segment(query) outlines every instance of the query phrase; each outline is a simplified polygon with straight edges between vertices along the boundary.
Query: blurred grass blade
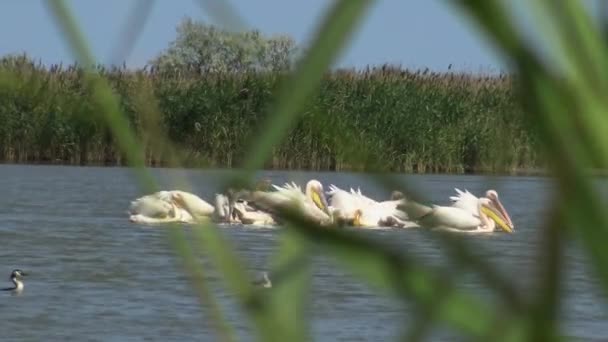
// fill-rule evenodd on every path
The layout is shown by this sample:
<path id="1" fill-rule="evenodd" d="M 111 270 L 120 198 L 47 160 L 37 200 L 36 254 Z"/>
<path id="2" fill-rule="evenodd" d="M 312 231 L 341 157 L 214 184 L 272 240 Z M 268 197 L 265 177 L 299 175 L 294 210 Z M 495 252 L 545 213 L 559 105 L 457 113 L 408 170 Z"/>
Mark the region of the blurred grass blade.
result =
<path id="1" fill-rule="evenodd" d="M 492 314 L 488 314 L 488 308 L 479 301 L 456 290 L 448 279 L 440 279 L 431 275 L 426 267 L 416 266 L 416 262 L 407 262 L 402 259 L 393 259 L 377 252 L 377 248 L 362 248 L 353 244 L 339 243 L 333 243 L 323 244 L 327 252 L 336 256 L 341 263 L 349 268 L 351 272 L 377 288 L 387 290 L 405 299 L 411 299 L 415 302 L 426 307 L 434 306 L 437 311 L 437 319 L 447 323 L 470 335 L 480 337 L 489 334 L 498 318 Z"/>
<path id="2" fill-rule="evenodd" d="M 46 3 L 52 13 L 56 23 L 64 34 L 66 40 L 76 58 L 83 64 L 84 68 L 90 72 L 88 78 L 93 88 L 93 95 L 97 103 L 102 110 L 107 123 L 116 139 L 120 149 L 126 154 L 129 164 L 135 167 L 138 175 L 137 179 L 141 181 L 143 187 L 149 191 L 156 191 L 156 186 L 150 174 L 144 170 L 143 152 L 140 145 L 135 138 L 126 119 L 121 114 L 119 102 L 112 90 L 105 80 L 92 72 L 92 68 L 95 63 L 95 60 L 88 47 L 84 38 L 79 30 L 75 19 L 63 0 L 51 0 Z"/>
<path id="3" fill-rule="evenodd" d="M 177 231 L 173 234 L 169 234 L 172 247 L 178 255 L 181 266 L 185 269 L 188 276 L 196 291 L 201 308 L 208 308 L 212 318 L 211 323 L 215 328 L 219 338 L 223 341 L 235 341 L 235 334 L 231 325 L 229 325 L 218 303 L 215 299 L 215 295 L 211 291 L 204 276 L 204 272 L 201 266 L 195 260 L 193 252 L 189 243 L 184 243 L 185 239 L 182 229 L 178 224 L 174 224 L 169 228 Z"/>
<path id="4" fill-rule="evenodd" d="M 91 74 L 92 82 L 94 82 L 94 94 L 97 98 L 99 104 L 104 110 L 104 116 L 119 144 L 120 149 L 126 152 L 130 163 L 139 170 L 137 179 L 143 180 L 143 188 L 150 192 L 156 191 L 156 185 L 153 179 L 145 169 L 142 157 L 143 153 L 128 124 L 121 112 L 118 100 L 105 80 L 98 75 Z M 62 0 L 55 0 L 48 3 L 59 26 L 65 34 L 74 53 L 87 69 L 91 68 L 94 63 L 94 59 L 78 29 L 75 21 L 68 8 Z M 184 263 L 192 272 L 197 282 L 200 282 L 197 288 L 200 300 L 205 300 L 212 308 L 212 312 L 222 336 L 226 339 L 231 340 L 231 333 L 225 322 L 217 304 L 211 300 L 204 283 L 204 278 L 196 273 L 194 256 L 186 247 L 187 241 L 179 234 L 177 229 L 170 229 L 170 235 L 174 248 L 181 252 Z M 221 246 L 215 250 L 222 250 Z M 218 243 L 217 240 L 212 242 Z"/>
<path id="5" fill-rule="evenodd" d="M 212 18 L 216 25 L 224 29 L 232 31 L 242 31 L 247 29 L 247 25 L 245 21 L 231 4 L 229 0 L 218 1 L 212 0 L 192 0 L 204 11 Z"/>
<path id="6" fill-rule="evenodd" d="M 280 244 L 273 263 L 273 284 L 270 309 L 276 323 L 275 334 L 281 341 L 307 341 L 311 339 L 308 325 L 310 320 L 307 314 L 311 276 L 309 256 L 312 252 L 309 242 L 290 227 L 286 227 L 286 231 L 281 232 Z M 299 262 L 294 265 L 294 259 Z"/>
<path id="7" fill-rule="evenodd" d="M 539 291 L 538 289 L 535 299 L 536 303 L 532 303 L 530 313 L 530 322 L 536 322 L 530 325 L 531 331 L 530 338 L 534 340 L 552 340 L 556 338 L 559 331 L 557 321 L 558 323 L 560 308 L 559 301 L 562 291 L 561 283 L 563 278 L 561 270 L 565 266 L 563 260 L 563 246 L 566 230 L 562 225 L 565 221 L 561 212 L 568 209 L 557 204 L 550 213 L 549 218 L 543 228 L 543 248 L 540 249 L 537 277 Z"/>
<path id="8" fill-rule="evenodd" d="M 567 210 L 564 214 L 568 218 L 569 226 L 579 234 L 592 257 L 591 261 L 603 284 L 604 291 L 608 291 L 608 250 L 603 247 L 603 242 L 608 240 L 608 218 L 604 209 L 604 203 L 592 184 L 593 179 L 589 178 L 588 168 L 593 165 L 590 161 L 604 160 L 608 154 L 608 146 L 603 138 L 599 138 L 597 134 L 590 134 L 586 131 L 573 130 L 568 118 L 577 123 L 574 127 L 603 127 L 598 117 L 599 113 L 608 111 L 603 100 L 595 99 L 593 108 L 577 111 L 578 105 L 584 102 L 585 96 L 583 88 L 567 87 L 567 83 L 555 77 L 551 77 L 548 71 L 529 53 L 518 44 L 513 45 L 504 33 L 513 30 L 513 23 L 508 23 L 500 20 L 500 12 L 497 18 L 488 19 L 484 2 L 462 1 L 465 6 L 505 52 L 518 57 L 517 64 L 522 80 L 525 108 L 530 115 L 530 119 L 540 134 L 558 180 Z M 587 78 L 585 83 L 594 83 Z M 502 24 L 499 28 L 496 23 Z"/>
<path id="9" fill-rule="evenodd" d="M 113 51 L 110 55 L 110 59 L 111 63 L 118 64 L 125 62 L 130 55 L 137 42 L 154 7 L 156 0 L 137 0 L 128 15 L 116 45 Z"/>
<path id="10" fill-rule="evenodd" d="M 595 25 L 594 21 L 582 4 L 582 1 L 567 1 L 561 0 L 554 3 L 554 8 L 558 10 L 562 15 L 558 17 L 563 20 L 561 27 L 570 29 L 572 33 L 569 38 L 574 39 L 580 44 L 577 49 L 584 58 L 581 68 L 582 70 L 584 65 L 589 66 L 592 72 L 587 78 L 588 84 L 593 85 L 597 94 L 604 94 L 608 89 L 608 54 L 606 48 L 606 41 L 602 36 L 599 25 Z"/>
<path id="11" fill-rule="evenodd" d="M 235 247 L 222 237 L 218 227 L 214 224 L 210 222 L 197 224 L 193 232 L 194 233 L 198 248 L 205 251 L 221 274 L 223 278 L 224 283 L 231 293 L 235 295 L 240 304 L 246 309 L 254 323 L 259 340 L 265 341 L 274 340 L 274 321 L 271 316 L 267 314 L 267 303 L 259 302 L 264 300 L 264 296 L 256 295 L 251 283 L 252 279 L 248 277 L 248 273 L 244 263 L 235 252 Z"/>
<path id="12" fill-rule="evenodd" d="M 245 169 L 250 172 L 261 167 L 273 148 L 289 131 L 306 100 L 317 90 L 323 74 L 336 58 L 347 43 L 350 36 L 372 2 L 371 0 L 338 0 L 331 8 L 317 32 L 315 38 L 308 51 L 299 64 L 294 74 L 282 87 L 278 96 L 278 101 L 267 119 L 257 131 L 264 133 L 255 135 L 252 148 L 247 152 L 248 157 L 244 164 Z"/>
<path id="13" fill-rule="evenodd" d="M 300 233 L 319 245 L 329 254 L 334 256 L 354 274 L 376 288 L 397 296 L 404 300 L 411 299 L 420 305 L 427 307 L 432 306 L 436 307 L 437 320 L 446 322 L 468 334 L 479 337 L 488 336 L 498 322 L 519 326 L 521 322 L 513 318 L 514 313 L 505 308 L 500 315 L 491 313 L 484 303 L 456 289 L 451 278 L 444 274 L 433 274 L 430 267 L 424 265 L 387 245 L 362 238 L 355 233 L 318 226 L 312 223 L 293 212 L 286 211 L 282 213 Z"/>

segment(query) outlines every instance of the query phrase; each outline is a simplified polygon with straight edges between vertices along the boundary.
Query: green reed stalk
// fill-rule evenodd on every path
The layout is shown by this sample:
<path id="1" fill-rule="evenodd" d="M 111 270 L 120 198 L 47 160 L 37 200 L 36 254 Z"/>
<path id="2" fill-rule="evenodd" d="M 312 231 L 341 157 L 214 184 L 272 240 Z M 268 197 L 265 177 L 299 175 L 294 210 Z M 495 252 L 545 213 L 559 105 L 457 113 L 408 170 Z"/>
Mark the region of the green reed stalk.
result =
<path id="1" fill-rule="evenodd" d="M 266 166 L 272 168 L 329 170 L 366 170 L 354 161 L 366 155 L 383 160 L 382 167 L 385 171 L 434 172 L 510 172 L 541 167 L 535 135 L 525 128 L 520 108 L 513 94 L 514 80 L 508 75 L 479 76 L 468 74 L 416 72 L 388 66 L 360 70 L 339 70 L 328 73 L 321 79 L 320 92 L 306 100 L 302 114 L 284 142 L 278 145 Z M 173 74 L 145 69 L 130 70 L 125 68 L 97 66 L 95 70 L 104 76 L 120 100 L 118 105 L 126 114 L 126 121 L 144 143 L 143 164 L 150 166 L 175 164 L 153 135 L 166 133 L 189 166 L 233 167 L 242 161 L 253 129 L 261 124 L 265 112 L 275 100 L 282 76 L 278 74 L 251 72 L 236 74 Z M 77 65 L 49 67 L 35 63 L 25 56 L 9 56 L 0 60 L 0 71 L 13 76 L 14 82 L 1 88 L 0 96 L 4 99 L 0 114 L 6 123 L 0 131 L 0 162 L 123 165 L 123 155 L 99 117 L 91 115 L 96 105 L 86 71 Z M 155 97 L 160 112 L 152 115 L 145 101 L 151 96 Z M 365 141 L 365 150 L 352 149 L 351 139 Z M 152 126 L 157 133 L 149 135 Z"/>

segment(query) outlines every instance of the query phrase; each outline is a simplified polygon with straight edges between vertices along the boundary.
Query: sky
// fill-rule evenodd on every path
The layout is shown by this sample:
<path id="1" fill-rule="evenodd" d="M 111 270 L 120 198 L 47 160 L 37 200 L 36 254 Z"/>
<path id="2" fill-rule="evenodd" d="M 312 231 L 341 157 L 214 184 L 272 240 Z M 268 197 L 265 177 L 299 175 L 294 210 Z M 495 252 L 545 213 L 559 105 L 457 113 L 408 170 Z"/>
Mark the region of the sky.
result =
<path id="1" fill-rule="evenodd" d="M 443 71 L 452 63 L 452 69 L 473 72 L 494 72 L 505 69 L 505 64 L 486 39 L 461 12 L 450 6 L 448 0 L 377 0 L 373 5 L 335 66 L 361 68 L 369 65 L 396 64 L 415 69 L 428 67 L 432 70 Z M 175 37 L 177 24 L 186 16 L 209 23 L 218 24 L 217 16 L 211 16 L 199 2 L 191 0 L 156 0 L 136 42 L 123 58 L 117 58 L 117 51 L 126 50 L 119 48 L 126 30 L 134 25 L 129 13 L 139 0 L 67 0 L 98 62 L 108 64 L 125 61 L 128 67 L 142 66 L 161 52 Z M 0 5 L 0 55 L 24 52 L 45 64 L 60 63 L 71 63 L 74 59 L 44 0 L 21 0 L 17 1 L 3 1 Z M 323 14 L 333 2 L 329 0 L 231 0 L 231 5 L 246 27 L 258 29 L 267 34 L 289 34 L 299 43 L 307 42 Z"/>

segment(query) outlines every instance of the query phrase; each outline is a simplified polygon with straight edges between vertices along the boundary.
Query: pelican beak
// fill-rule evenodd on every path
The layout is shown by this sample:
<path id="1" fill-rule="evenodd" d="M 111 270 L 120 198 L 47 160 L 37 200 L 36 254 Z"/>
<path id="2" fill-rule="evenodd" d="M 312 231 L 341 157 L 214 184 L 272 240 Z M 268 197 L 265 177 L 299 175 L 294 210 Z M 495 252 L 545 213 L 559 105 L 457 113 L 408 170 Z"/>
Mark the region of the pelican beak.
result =
<path id="1" fill-rule="evenodd" d="M 482 205 L 481 209 L 485 215 L 496 222 L 498 226 L 502 228 L 505 232 L 509 233 L 513 233 L 513 228 L 509 225 L 508 221 L 499 209 L 494 207 L 495 206 L 490 206 Z"/>
<path id="2" fill-rule="evenodd" d="M 322 191 L 323 190 L 319 190 L 315 189 L 312 193 L 312 199 L 316 206 L 320 209 L 327 213 L 327 214 L 331 216 L 331 214 L 329 211 L 328 204 L 325 196 Z"/>
<path id="3" fill-rule="evenodd" d="M 497 196 L 496 198 L 491 200 L 493 204 L 496 208 L 498 212 L 500 212 L 505 222 L 510 228 L 512 231 L 514 228 L 514 226 L 511 220 L 509 215 L 504 207 L 498 198 Z"/>

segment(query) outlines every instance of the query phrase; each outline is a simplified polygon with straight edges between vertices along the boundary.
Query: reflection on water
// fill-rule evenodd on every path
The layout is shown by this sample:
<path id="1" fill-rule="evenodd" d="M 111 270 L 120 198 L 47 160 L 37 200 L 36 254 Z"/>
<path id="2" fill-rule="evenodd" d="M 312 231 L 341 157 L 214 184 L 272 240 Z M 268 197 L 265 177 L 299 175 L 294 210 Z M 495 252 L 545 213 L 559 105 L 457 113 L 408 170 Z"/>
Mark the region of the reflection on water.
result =
<path id="1" fill-rule="evenodd" d="M 30 271 L 22 296 L 0 295 L 0 317 L 3 339 L 44 340 L 89 340 L 122 341 L 130 339 L 175 340 L 210 340 L 215 338 L 205 310 L 201 309 L 161 229 L 131 224 L 127 219 L 126 211 L 131 200 L 142 195 L 130 171 L 122 168 L 88 168 L 53 166 L 0 166 L 0 185 L 4 195 L 0 197 L 0 238 L 2 242 L 0 276 L 5 282 L 0 287 L 10 286 L 9 276 L 14 267 Z M 414 188 L 436 203 L 446 203 L 455 186 L 479 194 L 491 187 L 498 191 L 516 226 L 516 234 L 498 234 L 467 236 L 480 258 L 491 259 L 500 271 L 506 273 L 522 291 L 532 291 L 535 286 L 535 271 L 539 263 L 540 229 L 552 187 L 549 179 L 532 177 L 498 177 L 427 175 L 404 176 Z M 377 294 L 335 264 L 329 257 L 314 256 L 313 282 L 311 310 L 314 340 L 390 340 L 402 334 L 416 316 L 415 309 L 398 302 L 388 296 Z M 608 335 L 607 317 L 602 311 L 602 300 L 585 258 L 573 243 L 568 247 L 562 310 L 566 334 L 584 339 L 603 338 Z M 266 269 L 281 229 L 256 229 L 233 226 L 222 229 L 251 266 L 252 275 Z M 376 231 L 357 232 L 393 244 L 426 262 L 445 267 L 451 266 L 442 256 L 442 247 L 418 229 L 384 229 Z M 301 184 L 312 178 L 344 188 L 358 187 L 372 198 L 387 199 L 391 190 L 377 187 L 370 180 L 353 173 L 264 172 L 276 185 L 292 179 Z M 197 171 L 154 169 L 154 173 L 165 189 L 173 188 L 173 176 L 187 177 L 201 197 L 211 200 L 218 186 L 218 176 L 227 170 Z M 249 340 L 248 323 L 228 294 L 222 291 L 215 274 L 210 274 L 216 293 L 243 340 Z M 489 292 L 477 277 L 461 269 L 453 268 L 454 272 L 461 272 L 461 287 L 483 296 Z"/>

